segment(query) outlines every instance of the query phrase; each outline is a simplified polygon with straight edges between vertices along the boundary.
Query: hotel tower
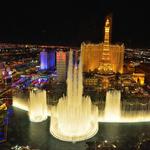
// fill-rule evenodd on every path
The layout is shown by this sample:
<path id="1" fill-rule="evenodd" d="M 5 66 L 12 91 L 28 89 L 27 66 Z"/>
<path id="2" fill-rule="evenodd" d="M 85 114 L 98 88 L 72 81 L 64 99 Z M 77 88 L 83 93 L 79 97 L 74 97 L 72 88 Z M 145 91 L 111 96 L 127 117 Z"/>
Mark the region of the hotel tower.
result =
<path id="1" fill-rule="evenodd" d="M 104 41 L 105 42 L 96 44 L 90 43 L 84 43 L 84 41 L 81 45 L 81 48 L 83 52 L 83 71 L 86 72 L 97 70 L 101 73 L 107 74 L 108 73 L 112 72 L 116 73 L 118 72 L 123 73 L 124 54 L 124 46 L 122 43 L 121 45 L 117 44 L 111 44 L 111 36 L 112 22 L 112 18 L 111 16 L 107 16 L 105 20 L 104 35 Z"/>

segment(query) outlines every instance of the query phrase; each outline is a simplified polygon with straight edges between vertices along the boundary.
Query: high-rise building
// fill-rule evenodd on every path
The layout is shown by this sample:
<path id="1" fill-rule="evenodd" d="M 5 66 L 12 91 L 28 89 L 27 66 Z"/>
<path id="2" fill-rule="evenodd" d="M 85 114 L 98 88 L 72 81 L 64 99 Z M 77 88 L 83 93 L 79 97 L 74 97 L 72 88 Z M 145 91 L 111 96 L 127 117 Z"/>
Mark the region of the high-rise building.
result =
<path id="1" fill-rule="evenodd" d="M 56 62 L 57 60 L 56 67 L 57 74 L 58 78 L 57 76 L 58 81 L 63 81 L 61 82 L 66 81 L 66 79 L 67 73 L 66 75 L 67 69 L 67 53 L 63 51 L 57 51 L 56 54 Z"/>
<path id="2" fill-rule="evenodd" d="M 43 50 L 45 51 L 40 52 L 40 69 L 43 70 L 48 70 L 46 69 L 54 70 L 55 66 L 55 51 L 51 50 L 49 51 Z"/>
<path id="3" fill-rule="evenodd" d="M 43 70 L 47 70 L 49 68 L 48 59 L 49 59 L 48 56 L 48 52 L 47 51 L 43 51 L 41 52 L 40 53 L 40 69 Z"/>
<path id="4" fill-rule="evenodd" d="M 54 50 L 50 50 L 48 53 L 49 57 L 49 66 L 50 70 L 54 70 L 56 66 L 56 52 Z"/>
<path id="5" fill-rule="evenodd" d="M 90 43 L 84 43 L 84 41 L 81 45 L 81 48 L 83 52 L 83 68 L 84 72 L 94 71 L 95 69 L 99 71 L 101 73 L 106 73 L 113 72 L 117 73 L 118 72 L 122 73 L 123 72 L 124 54 L 124 45 L 114 44 L 110 44 L 111 40 L 111 34 L 112 22 L 112 18 L 111 16 L 107 16 L 105 21 L 104 34 L 104 41 L 105 42 L 96 44 Z"/>

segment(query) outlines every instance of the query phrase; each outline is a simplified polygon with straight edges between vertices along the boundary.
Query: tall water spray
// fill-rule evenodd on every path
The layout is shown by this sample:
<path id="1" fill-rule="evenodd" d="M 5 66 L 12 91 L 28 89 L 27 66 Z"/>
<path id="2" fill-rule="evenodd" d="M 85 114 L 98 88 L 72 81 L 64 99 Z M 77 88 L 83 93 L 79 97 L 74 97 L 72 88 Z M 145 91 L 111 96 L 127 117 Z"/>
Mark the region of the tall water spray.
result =
<path id="1" fill-rule="evenodd" d="M 42 90 L 34 89 L 30 91 L 29 106 L 29 115 L 30 121 L 35 122 L 41 122 L 47 119 L 47 108 L 46 95 L 46 91 Z"/>
<path id="2" fill-rule="evenodd" d="M 121 100 L 121 95 L 120 91 L 114 90 L 112 91 L 108 91 L 106 94 L 106 99 L 104 113 L 104 121 L 107 122 L 118 122 L 120 121 L 121 113 L 121 102 L 120 98 Z"/>
<path id="3" fill-rule="evenodd" d="M 51 112 L 51 118 L 50 131 L 53 136 L 61 140 L 66 141 L 72 141 L 72 142 L 84 140 L 94 136 L 97 133 L 98 129 L 98 124 L 97 120 L 98 116 L 98 108 L 94 105 L 92 105 L 90 97 L 84 97 L 82 96 L 83 92 L 82 73 L 82 64 L 81 55 L 80 58 L 80 62 L 78 67 L 73 67 L 73 64 L 72 51 L 70 51 L 69 60 L 68 72 L 67 79 L 67 96 L 63 96 L 63 97 L 59 99 L 57 106 L 53 107 L 52 111 Z"/>

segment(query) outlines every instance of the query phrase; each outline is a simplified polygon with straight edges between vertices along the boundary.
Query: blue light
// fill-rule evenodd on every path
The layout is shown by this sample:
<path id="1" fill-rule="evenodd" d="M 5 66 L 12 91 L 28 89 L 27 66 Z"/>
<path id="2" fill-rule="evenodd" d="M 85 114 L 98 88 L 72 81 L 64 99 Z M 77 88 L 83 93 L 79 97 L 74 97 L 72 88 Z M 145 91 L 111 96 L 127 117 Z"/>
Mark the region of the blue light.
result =
<path id="1" fill-rule="evenodd" d="M 40 52 L 40 69 L 43 70 L 48 70 L 46 69 L 54 70 L 55 66 L 55 51 L 51 50 L 52 51 L 44 51 Z"/>
<path id="2" fill-rule="evenodd" d="M 0 142 L 6 140 L 5 135 L 4 127 L 0 127 Z"/>
<path id="3" fill-rule="evenodd" d="M 0 132 L 0 136 L 3 136 L 4 134 L 4 132 Z"/>
<path id="4" fill-rule="evenodd" d="M 11 106 L 8 110 L 7 108 L 7 113 L 8 117 L 11 117 L 12 116 L 14 112 L 13 113 L 13 108 Z"/>
<path id="5" fill-rule="evenodd" d="M 54 70 L 55 68 L 55 50 L 54 52 L 53 50 L 49 52 L 49 65 L 51 70 Z"/>
<path id="6" fill-rule="evenodd" d="M 47 56 L 48 58 L 47 52 L 43 51 L 40 53 L 40 68 L 41 70 L 45 70 L 48 69 L 48 65 L 47 58 L 48 60 Z"/>
<path id="7" fill-rule="evenodd" d="M 4 124 L 7 125 L 8 123 L 8 118 L 6 118 L 8 117 L 4 118 Z"/>

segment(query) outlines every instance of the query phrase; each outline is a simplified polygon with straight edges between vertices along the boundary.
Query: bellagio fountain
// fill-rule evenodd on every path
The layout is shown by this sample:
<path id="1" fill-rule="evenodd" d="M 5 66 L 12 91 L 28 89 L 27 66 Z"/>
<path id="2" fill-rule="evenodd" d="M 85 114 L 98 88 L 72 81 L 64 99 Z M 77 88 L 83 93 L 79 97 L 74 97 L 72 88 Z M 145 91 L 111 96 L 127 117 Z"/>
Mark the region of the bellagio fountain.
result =
<path id="1" fill-rule="evenodd" d="M 51 119 L 50 126 L 50 133 L 55 137 L 63 141 L 68 141 L 73 142 L 80 141 L 88 139 L 92 137 L 97 133 L 98 129 L 98 122 L 143 122 L 150 121 L 150 101 L 144 103 L 134 102 L 131 98 L 131 102 L 121 101 L 121 91 L 113 90 L 107 91 L 106 96 L 106 100 L 101 103 L 101 108 L 100 106 L 99 111 L 97 105 L 93 105 L 89 96 L 83 96 L 82 62 L 81 58 L 82 54 L 80 54 L 80 61 L 78 65 L 73 66 L 73 53 L 71 50 L 69 56 L 69 61 L 67 79 L 67 95 L 60 98 L 57 105 L 49 107 L 47 111 L 46 95 L 46 91 L 41 90 L 37 89 L 33 89 L 33 91 L 30 91 L 29 102 L 27 98 L 23 99 L 19 97 L 13 97 L 13 106 L 17 107 L 26 111 L 29 111 L 29 115 L 30 121 L 35 122 L 40 122 L 46 120 L 49 114 Z"/>
<path id="2" fill-rule="evenodd" d="M 70 51 L 69 57 L 69 61 L 67 79 L 67 95 L 60 98 L 58 103 L 57 106 L 53 106 L 51 111 L 51 115 L 50 132 L 53 136 L 63 141 L 69 141 L 73 142 L 80 141 L 88 139 L 92 137 L 97 133 L 98 129 L 98 110 L 97 106 L 93 105 L 89 96 L 86 97 L 82 96 L 83 92 L 83 88 L 82 69 L 82 65 L 81 54 L 80 57 L 80 62 L 78 66 L 73 67 L 73 62 L 72 51 Z"/>
<path id="3" fill-rule="evenodd" d="M 29 117 L 31 122 L 41 122 L 47 119 L 47 106 L 46 95 L 46 91 L 39 90 L 36 88 L 34 88 L 34 89 L 30 91 L 29 107 Z"/>

